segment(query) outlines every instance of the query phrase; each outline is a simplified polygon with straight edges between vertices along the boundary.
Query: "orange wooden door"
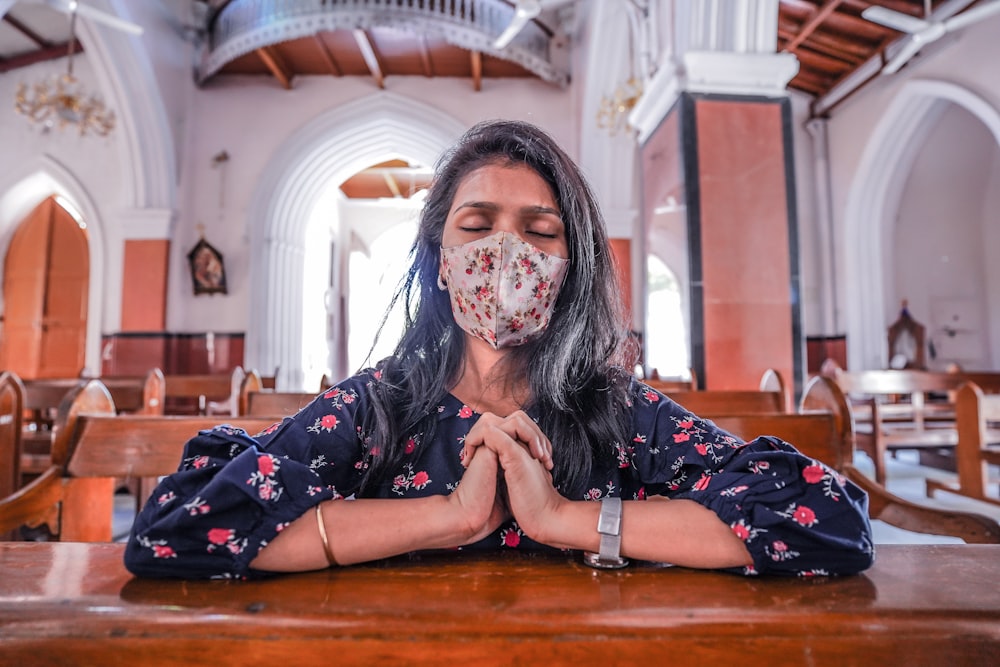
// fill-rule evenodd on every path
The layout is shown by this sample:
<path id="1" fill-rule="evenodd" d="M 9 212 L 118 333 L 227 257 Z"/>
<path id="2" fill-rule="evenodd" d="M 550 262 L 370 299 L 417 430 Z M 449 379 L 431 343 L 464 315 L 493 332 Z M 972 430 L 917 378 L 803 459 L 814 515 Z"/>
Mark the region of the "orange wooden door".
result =
<path id="1" fill-rule="evenodd" d="M 12 239 L 6 255 L 3 286 L 5 309 L 0 354 L 5 369 L 14 371 L 23 378 L 70 377 L 79 375 L 84 368 L 89 280 L 89 253 L 87 233 L 65 209 L 50 198 L 40 204 L 21 224 Z"/>

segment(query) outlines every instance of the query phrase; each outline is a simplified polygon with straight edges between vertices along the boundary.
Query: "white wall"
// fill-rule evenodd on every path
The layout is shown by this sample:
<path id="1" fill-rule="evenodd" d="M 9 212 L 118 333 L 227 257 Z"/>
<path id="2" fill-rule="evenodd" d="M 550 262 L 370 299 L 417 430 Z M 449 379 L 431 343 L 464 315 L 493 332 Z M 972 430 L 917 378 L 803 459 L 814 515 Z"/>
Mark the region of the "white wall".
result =
<path id="1" fill-rule="evenodd" d="M 963 163 L 952 180 L 964 179 L 966 173 L 990 173 L 1000 137 L 995 121 L 1000 104 L 1000 78 L 996 74 L 996 64 L 1000 59 L 1000 17 L 995 17 L 940 41 L 898 74 L 878 78 L 834 110 L 829 122 L 835 238 L 836 275 L 842 276 L 838 305 L 847 320 L 849 361 L 855 368 L 883 366 L 885 362 L 885 330 L 898 314 L 896 265 L 905 260 L 901 248 L 894 247 L 894 230 L 910 166 L 951 101 L 961 100 L 989 130 L 989 137 L 974 151 L 959 152 L 952 158 Z M 907 236 L 916 240 L 925 258 L 942 238 L 936 231 L 943 224 L 938 218 Z M 967 212 L 976 210 L 997 212 L 995 197 L 989 200 L 985 184 L 979 186 L 976 194 L 964 193 L 975 201 L 955 204 Z M 943 102 L 917 108 L 933 95 L 909 95 L 918 87 L 951 91 Z M 873 179 L 885 178 L 886 173 L 894 174 L 875 199 L 860 197 Z M 1000 287 L 989 274 L 987 283 L 978 285 L 980 294 L 996 293 Z M 986 334 L 992 342 L 1000 334 L 995 327 Z M 893 106 L 897 99 L 915 102 Z M 954 141 L 960 145 L 964 138 L 958 135 Z M 897 127 L 914 123 L 904 131 Z M 886 163 L 887 154 L 895 157 Z"/>

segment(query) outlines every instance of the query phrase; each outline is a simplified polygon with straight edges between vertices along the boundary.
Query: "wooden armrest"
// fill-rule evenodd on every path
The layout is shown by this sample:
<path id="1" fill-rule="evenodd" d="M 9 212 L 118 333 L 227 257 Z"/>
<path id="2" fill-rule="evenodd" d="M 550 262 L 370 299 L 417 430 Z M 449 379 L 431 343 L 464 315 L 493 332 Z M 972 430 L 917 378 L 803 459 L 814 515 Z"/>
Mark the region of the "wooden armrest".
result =
<path id="1" fill-rule="evenodd" d="M 43 474 L 21 489 L 0 501 L 0 534 L 14 530 L 25 524 L 35 524 L 63 499 L 63 470 L 58 466 L 51 466 Z"/>
<path id="2" fill-rule="evenodd" d="M 869 478 L 851 464 L 845 464 L 842 471 L 849 479 L 863 489 L 869 495 L 869 510 L 871 518 L 878 519 L 897 527 L 915 532 L 932 534 L 956 536 L 968 543 L 989 544 L 1000 544 L 1000 525 L 990 517 L 973 513 L 938 509 L 923 506 L 903 499 L 891 493 L 884 487 Z"/>

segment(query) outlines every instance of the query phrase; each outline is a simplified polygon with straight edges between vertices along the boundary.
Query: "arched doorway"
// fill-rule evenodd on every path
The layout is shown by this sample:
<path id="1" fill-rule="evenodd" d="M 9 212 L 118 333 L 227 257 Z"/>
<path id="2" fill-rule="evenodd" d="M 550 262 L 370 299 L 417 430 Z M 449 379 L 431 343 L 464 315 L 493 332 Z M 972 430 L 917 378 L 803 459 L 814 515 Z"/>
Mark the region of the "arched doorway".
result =
<path id="1" fill-rule="evenodd" d="M 52 195 L 36 207 L 17 228 L 7 249 L 3 279 L 4 311 L 0 341 L 0 364 L 23 378 L 59 377 L 77 377 L 85 367 L 89 278 L 90 273 L 89 242 L 86 228 L 79 216 L 64 200 Z"/>
<path id="2" fill-rule="evenodd" d="M 278 384 L 287 389 L 310 388 L 313 382 L 303 372 L 305 354 L 316 334 L 324 341 L 325 331 L 308 331 L 303 328 L 304 311 L 324 302 L 324 284 L 306 282 L 306 268 L 329 262 L 329 241 L 337 231 L 321 227 L 312 212 L 331 183 L 339 183 L 370 165 L 396 158 L 427 165 L 434 164 L 442 151 L 454 143 L 467 127 L 446 113 L 406 97 L 385 91 L 335 108 L 314 120 L 290 137 L 262 173 L 254 199 L 248 208 L 254 270 L 250 287 L 259 297 L 259 310 L 269 317 L 251 320 L 247 333 L 246 366 L 258 368 L 279 368 Z"/>

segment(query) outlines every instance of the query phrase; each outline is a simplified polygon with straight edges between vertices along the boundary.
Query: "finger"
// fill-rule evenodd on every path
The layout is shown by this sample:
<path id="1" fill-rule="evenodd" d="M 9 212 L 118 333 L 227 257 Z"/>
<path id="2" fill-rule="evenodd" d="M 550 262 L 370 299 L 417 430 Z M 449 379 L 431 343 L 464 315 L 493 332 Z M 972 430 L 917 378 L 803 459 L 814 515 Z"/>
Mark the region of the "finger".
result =
<path id="1" fill-rule="evenodd" d="M 552 448 L 551 442 L 534 421 L 524 411 L 517 411 L 509 416 L 504 422 L 504 430 L 509 436 L 522 443 L 527 447 L 533 458 L 539 460 L 547 470 L 553 469 Z"/>

